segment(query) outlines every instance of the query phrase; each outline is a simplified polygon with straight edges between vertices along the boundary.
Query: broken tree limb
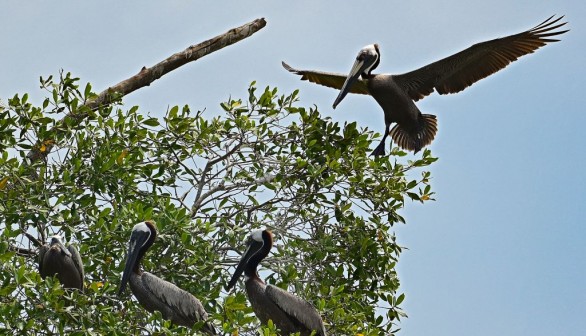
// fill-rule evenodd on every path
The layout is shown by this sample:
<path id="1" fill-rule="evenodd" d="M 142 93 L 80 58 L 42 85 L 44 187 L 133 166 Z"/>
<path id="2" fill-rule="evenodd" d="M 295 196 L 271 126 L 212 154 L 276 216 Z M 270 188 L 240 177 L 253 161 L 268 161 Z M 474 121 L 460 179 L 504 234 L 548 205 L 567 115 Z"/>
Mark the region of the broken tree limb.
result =
<path id="1" fill-rule="evenodd" d="M 266 26 L 265 18 L 261 18 L 232 29 L 225 33 L 195 45 L 189 47 L 183 51 L 177 53 L 149 68 L 144 67 L 135 75 L 103 91 L 94 99 L 83 104 L 91 110 L 96 110 L 103 106 L 107 106 L 115 100 L 120 98 L 136 90 L 149 85 L 156 80 L 170 72 L 186 64 L 197 60 L 209 54 L 240 41 L 250 36 Z M 25 164 L 30 165 L 38 161 L 47 157 L 55 144 L 51 142 L 42 147 L 38 146 L 33 147 L 27 155 L 28 160 Z M 74 114 L 68 114 L 62 119 L 52 128 L 51 133 L 61 132 L 65 124 L 65 120 L 73 119 L 75 123 L 79 123 L 88 116 L 88 113 L 78 112 Z M 39 143 L 46 143 L 48 139 L 39 139 Z M 83 111 L 85 109 L 78 109 L 78 111 Z"/>

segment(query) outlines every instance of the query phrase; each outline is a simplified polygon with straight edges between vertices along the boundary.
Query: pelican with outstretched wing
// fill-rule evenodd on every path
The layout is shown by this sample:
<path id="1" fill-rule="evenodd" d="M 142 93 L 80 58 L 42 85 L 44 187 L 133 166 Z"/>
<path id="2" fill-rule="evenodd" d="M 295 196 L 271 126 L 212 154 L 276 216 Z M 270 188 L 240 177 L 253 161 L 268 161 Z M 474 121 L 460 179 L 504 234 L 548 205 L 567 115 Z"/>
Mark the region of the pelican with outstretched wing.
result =
<path id="1" fill-rule="evenodd" d="M 383 138 L 371 155 L 385 155 L 385 140 L 389 134 L 398 146 L 404 149 L 417 152 L 432 142 L 437 132 L 437 121 L 435 115 L 421 113 L 414 102 L 436 91 L 441 95 L 460 92 L 474 83 L 502 69 L 520 57 L 531 53 L 548 43 L 560 41 L 552 38 L 568 31 L 558 29 L 568 22 L 560 22 L 563 16 L 557 18 L 553 16 L 533 28 L 523 32 L 505 37 L 478 43 L 460 52 L 407 73 L 397 75 L 371 73 L 380 64 L 380 50 L 377 44 L 368 45 L 360 51 L 348 76 L 341 74 L 316 71 L 295 69 L 283 62 L 284 68 L 293 73 L 302 76 L 300 79 L 341 90 L 333 105 L 333 109 L 350 93 L 371 95 L 383 109 L 385 117 L 385 132 Z M 390 127 L 392 123 L 397 123 L 391 130 Z"/>

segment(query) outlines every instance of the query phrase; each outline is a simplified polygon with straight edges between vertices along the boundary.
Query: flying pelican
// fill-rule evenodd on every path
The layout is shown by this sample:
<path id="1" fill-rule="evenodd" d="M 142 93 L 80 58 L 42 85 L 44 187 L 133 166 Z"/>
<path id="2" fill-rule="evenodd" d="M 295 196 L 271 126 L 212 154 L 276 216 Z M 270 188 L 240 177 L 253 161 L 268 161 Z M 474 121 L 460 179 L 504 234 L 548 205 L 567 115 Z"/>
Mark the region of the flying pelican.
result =
<path id="1" fill-rule="evenodd" d="M 267 230 L 254 230 L 247 240 L 248 248 L 242 257 L 228 285 L 228 290 L 234 287 L 239 277 L 244 273 L 246 278 L 245 282 L 247 295 L 256 315 L 264 325 L 270 320 L 280 329 L 284 336 L 298 332 L 303 336 L 309 336 L 314 329 L 317 336 L 326 336 L 324 324 L 317 310 L 309 303 L 276 286 L 266 285 L 259 277 L 257 270 L 258 265 L 269 253 L 273 244 L 273 237 L 271 232 Z"/>
<path id="2" fill-rule="evenodd" d="M 39 250 L 39 271 L 43 279 L 49 276 L 56 275 L 62 285 L 66 288 L 76 288 L 83 291 L 84 272 L 83 265 L 80 255 L 76 248 L 72 244 L 66 248 L 62 242 L 60 236 L 56 235 L 51 238 L 50 244 L 41 246 Z"/>
<path id="3" fill-rule="evenodd" d="M 152 245 L 157 235 L 156 227 L 154 221 L 146 221 L 134 225 L 129 243 L 129 249 L 124 271 L 118 295 L 122 294 L 129 281 L 131 290 L 142 306 L 149 312 L 160 311 L 163 317 L 178 325 L 191 327 L 198 321 L 206 320 L 208 316 L 201 302 L 191 294 L 166 281 L 161 279 L 150 273 L 141 271 L 140 263 L 146 252 Z M 207 321 L 200 330 L 212 335 L 217 335 L 215 327 Z"/>
<path id="4" fill-rule="evenodd" d="M 569 30 L 554 30 L 563 26 L 568 22 L 557 23 L 564 17 L 555 18 L 554 15 L 532 29 L 506 37 L 478 43 L 460 52 L 410 72 L 398 75 L 380 74 L 371 74 L 380 62 L 380 52 L 378 44 L 369 45 L 361 49 L 348 76 L 341 74 L 295 69 L 282 62 L 285 69 L 300 76 L 304 80 L 341 90 L 333 105 L 334 110 L 348 92 L 371 95 L 383 109 L 385 117 L 385 135 L 371 155 L 385 155 L 385 141 L 388 134 L 399 147 L 416 152 L 433 141 L 437 130 L 437 121 L 434 115 L 421 113 L 414 103 L 436 90 L 440 95 L 460 92 L 474 83 L 504 68 L 510 63 L 522 56 L 531 53 L 550 42 L 560 41 L 549 37 L 563 34 Z M 389 131 L 391 123 L 397 124 Z"/>

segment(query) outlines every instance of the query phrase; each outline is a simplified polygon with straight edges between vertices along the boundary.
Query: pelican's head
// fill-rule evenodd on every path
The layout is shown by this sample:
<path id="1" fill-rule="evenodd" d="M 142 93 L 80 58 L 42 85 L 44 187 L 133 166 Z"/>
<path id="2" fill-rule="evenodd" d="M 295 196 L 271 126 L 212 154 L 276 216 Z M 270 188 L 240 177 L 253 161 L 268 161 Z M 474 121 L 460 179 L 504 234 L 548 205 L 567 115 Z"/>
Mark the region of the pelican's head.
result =
<path id="1" fill-rule="evenodd" d="M 236 283 L 238 279 L 242 274 L 244 272 L 246 276 L 251 276 L 256 274 L 256 268 L 259 262 L 267 256 L 273 244 L 273 236 L 270 230 L 265 229 L 263 230 L 253 230 L 246 240 L 247 249 L 242 256 L 228 285 L 228 290 L 232 288 Z"/>
<path id="2" fill-rule="evenodd" d="M 364 70 L 360 73 L 363 78 L 368 78 L 371 74 L 372 70 L 378 67 L 380 60 L 380 52 L 378 44 L 374 43 L 376 44 L 371 44 L 366 46 L 360 50 L 357 56 L 356 62 L 363 62 Z"/>
<path id="3" fill-rule="evenodd" d="M 51 237 L 50 246 L 50 248 L 60 250 L 61 253 L 63 253 L 68 256 L 71 256 L 71 254 L 69 250 L 65 247 L 61 239 L 61 236 L 57 235 L 55 235 Z"/>
<path id="4" fill-rule="evenodd" d="M 119 296 L 123 292 L 132 272 L 139 273 L 139 265 L 142 258 L 148 249 L 153 243 L 157 234 L 156 226 L 153 221 L 147 220 L 148 221 L 141 222 L 135 225 L 132 230 L 128 246 L 128 252 L 124 271 L 119 289 Z"/>
<path id="5" fill-rule="evenodd" d="M 358 54 L 355 62 L 340 91 L 340 92 L 333 105 L 334 110 L 343 99 L 349 91 L 354 82 L 361 76 L 365 79 L 369 78 L 372 74 L 370 73 L 380 64 L 380 53 L 378 44 L 374 44 L 368 45 L 361 49 Z"/>

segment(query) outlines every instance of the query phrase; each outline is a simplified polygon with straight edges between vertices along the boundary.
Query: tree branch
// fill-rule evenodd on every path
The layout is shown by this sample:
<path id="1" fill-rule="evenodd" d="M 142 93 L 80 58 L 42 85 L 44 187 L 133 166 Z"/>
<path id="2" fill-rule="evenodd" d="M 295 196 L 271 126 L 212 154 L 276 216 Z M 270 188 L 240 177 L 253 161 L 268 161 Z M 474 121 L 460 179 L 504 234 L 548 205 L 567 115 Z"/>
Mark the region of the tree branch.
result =
<path id="1" fill-rule="evenodd" d="M 195 200 L 192 206 L 190 215 L 193 217 L 197 212 L 202 205 L 205 200 L 206 199 L 215 193 L 222 191 L 230 191 L 238 188 L 242 188 L 251 186 L 256 185 L 260 185 L 271 182 L 277 175 L 267 175 L 252 181 L 245 181 L 235 182 L 227 186 L 226 185 L 224 180 L 215 186 L 210 188 L 210 189 Z"/>
<path id="2" fill-rule="evenodd" d="M 37 238 L 26 232 L 23 232 L 24 235 L 37 247 L 39 247 L 43 245 L 43 243 L 37 239 Z"/>
<path id="3" fill-rule="evenodd" d="M 170 72 L 190 62 L 195 61 L 202 57 L 238 42 L 250 36 L 266 26 L 266 21 L 262 18 L 248 23 L 196 45 L 192 45 L 183 51 L 175 54 L 149 68 L 144 67 L 135 75 L 103 91 L 94 99 L 87 102 L 83 105 L 91 110 L 95 110 L 111 103 L 117 99 L 143 87 L 148 86 L 153 82 Z M 29 165 L 42 159 L 46 158 L 53 148 L 54 143 L 46 143 L 42 152 L 38 145 L 32 148 L 27 155 Z M 74 123 L 79 123 L 88 116 L 88 113 L 80 112 L 67 115 L 57 123 L 51 130 L 52 133 L 62 132 L 67 121 L 73 119 Z"/>
<path id="4" fill-rule="evenodd" d="M 232 149 L 228 150 L 225 154 L 218 157 L 212 160 L 208 160 L 201 174 L 201 178 L 199 182 L 196 197 L 196 205 L 202 194 L 205 183 L 209 180 L 206 180 L 206 176 L 211 169 L 212 169 L 214 165 L 222 161 L 226 160 L 242 146 L 242 143 L 240 143 L 235 145 Z M 195 203 L 192 208 L 195 207 Z"/>
<path id="5" fill-rule="evenodd" d="M 38 253 L 34 250 L 31 250 L 23 248 L 17 247 L 18 246 L 9 245 L 9 249 L 16 252 L 18 255 L 30 257 L 32 256 L 36 256 L 37 254 Z"/>

